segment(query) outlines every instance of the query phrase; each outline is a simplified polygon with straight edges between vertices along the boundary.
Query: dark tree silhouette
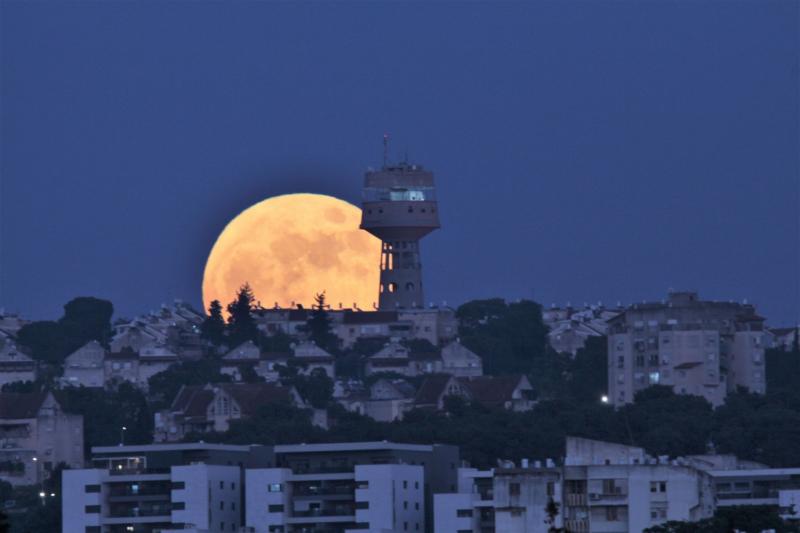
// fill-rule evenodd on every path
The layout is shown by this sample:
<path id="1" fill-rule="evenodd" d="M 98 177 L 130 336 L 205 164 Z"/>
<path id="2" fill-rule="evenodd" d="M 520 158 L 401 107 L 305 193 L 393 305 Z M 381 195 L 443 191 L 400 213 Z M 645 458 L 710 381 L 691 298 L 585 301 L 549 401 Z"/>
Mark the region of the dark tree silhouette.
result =
<path id="1" fill-rule="evenodd" d="M 226 307 L 229 313 L 228 326 L 228 335 L 231 346 L 236 346 L 246 341 L 250 340 L 254 342 L 258 342 L 258 330 L 252 312 L 254 306 L 255 298 L 251 288 L 247 282 L 237 292 L 236 299 Z"/>
<path id="2" fill-rule="evenodd" d="M 213 300 L 208 308 L 209 314 L 201 325 L 201 336 L 217 347 L 225 343 L 225 322 L 222 313 L 223 308 L 219 300 Z"/>

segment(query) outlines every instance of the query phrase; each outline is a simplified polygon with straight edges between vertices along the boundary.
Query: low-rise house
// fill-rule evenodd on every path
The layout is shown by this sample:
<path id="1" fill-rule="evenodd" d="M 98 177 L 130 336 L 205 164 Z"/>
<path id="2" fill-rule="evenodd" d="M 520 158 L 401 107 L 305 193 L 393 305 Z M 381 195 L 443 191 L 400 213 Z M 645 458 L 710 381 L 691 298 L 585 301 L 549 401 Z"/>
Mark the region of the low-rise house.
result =
<path id="1" fill-rule="evenodd" d="M 99 342 L 92 340 L 65 358 L 64 366 L 64 374 L 62 380 L 62 384 L 70 386 L 80 386 L 102 388 L 105 384 L 105 367 L 104 362 L 106 354 L 106 350 Z"/>
<path id="2" fill-rule="evenodd" d="M 130 383 L 136 386 L 140 386 L 139 373 L 139 355 L 131 349 L 127 348 L 119 352 L 113 352 L 106 354 L 104 361 L 104 380 L 106 387 L 113 387 L 124 382 Z"/>
<path id="3" fill-rule="evenodd" d="M 336 400 L 351 412 L 356 412 L 381 422 L 389 422 L 402 419 L 405 413 L 414 407 L 414 400 L 416 392 L 413 386 L 405 380 L 399 379 L 379 379 L 366 390 L 354 390 Z"/>
<path id="4" fill-rule="evenodd" d="M 0 478 L 15 485 L 33 485 L 46 479 L 58 464 L 64 463 L 73 468 L 81 467 L 83 463 L 83 416 L 65 413 L 52 392 L 38 392 L 36 393 L 0 393 Z"/>
<path id="5" fill-rule="evenodd" d="M 248 417 L 257 412 L 260 407 L 273 403 L 281 403 L 298 406 L 305 406 L 296 390 L 271 383 L 229 383 L 227 384 L 210 384 L 203 386 L 182 386 L 170 408 L 155 414 L 154 438 L 156 442 L 170 442 L 182 440 L 189 433 L 202 433 L 212 431 L 223 432 L 229 429 L 231 421 Z"/>
<path id="6" fill-rule="evenodd" d="M 511 375 L 509 376 L 484 376 L 460 379 L 461 383 L 465 386 L 469 393 L 470 401 L 489 407 L 501 407 L 505 409 L 516 411 L 526 411 L 532 409 L 535 403 L 533 386 L 525 375 Z"/>
<path id="7" fill-rule="evenodd" d="M 439 374 L 429 376 L 425 378 L 415 396 L 414 405 L 415 408 L 430 408 L 438 410 L 442 410 L 444 407 L 445 398 L 449 396 L 454 396 L 469 400 L 470 394 L 468 389 L 459 378 L 449 375 Z"/>
<path id="8" fill-rule="evenodd" d="M 365 366 L 365 372 L 367 376 L 383 373 L 394 373 L 409 377 L 419 376 L 429 374 L 448 374 L 458 376 L 479 376 L 483 374 L 481 358 L 462 345 L 457 341 L 452 342 L 439 351 L 412 351 L 404 345 L 396 338 L 392 338 L 382 349 L 366 359 Z"/>
<path id="9" fill-rule="evenodd" d="M 309 374 L 314 370 L 319 368 L 325 371 L 328 377 L 335 378 L 335 359 L 330 353 L 318 346 L 312 341 L 303 341 L 293 345 L 293 354 L 296 359 L 302 366 L 300 373 Z"/>
<path id="10" fill-rule="evenodd" d="M 9 340 L 0 340 L 0 387 L 9 383 L 18 382 L 35 381 L 37 377 L 37 366 L 35 361 L 31 358 L 17 349 L 16 345 Z"/>
<path id="11" fill-rule="evenodd" d="M 415 407 L 422 408 L 431 408 L 439 410 L 444 409 L 444 401 L 447 396 L 458 396 L 469 402 L 473 402 L 489 407 L 497 407 L 517 411 L 524 411 L 532 409 L 535 403 L 533 387 L 524 375 L 498 376 L 483 376 L 468 378 L 461 378 L 444 374 L 428 376 L 422 383 L 415 399 Z"/>
<path id="12" fill-rule="evenodd" d="M 442 372 L 448 374 L 460 377 L 475 377 L 483 375 L 483 371 L 482 358 L 461 344 L 458 339 L 446 345 L 441 351 L 442 367 Z"/>
<path id="13" fill-rule="evenodd" d="M 768 347 L 780 349 L 784 351 L 791 351 L 798 341 L 797 337 L 800 332 L 800 326 L 796 327 L 778 328 L 768 328 L 765 332 Z"/>

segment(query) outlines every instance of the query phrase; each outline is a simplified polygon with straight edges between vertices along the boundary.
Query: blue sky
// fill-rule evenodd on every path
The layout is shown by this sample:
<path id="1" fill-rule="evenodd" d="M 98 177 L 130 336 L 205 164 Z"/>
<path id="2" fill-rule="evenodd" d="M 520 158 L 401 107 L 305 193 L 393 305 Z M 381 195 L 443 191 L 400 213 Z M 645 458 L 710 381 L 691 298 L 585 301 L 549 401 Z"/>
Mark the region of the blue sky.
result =
<path id="1" fill-rule="evenodd" d="M 3 2 L 0 6 L 0 134 L 0 306 L 36 317 L 57 317 L 64 302 L 79 294 L 111 298 L 119 315 L 131 316 L 178 297 L 199 305 L 202 268 L 216 235 L 237 212 L 264 198 L 286 192 L 319 192 L 358 202 L 364 168 L 381 163 L 381 134 L 391 132 L 393 156 L 404 154 L 436 172 L 443 229 L 424 239 L 423 256 L 428 300 L 453 304 L 480 297 L 533 298 L 543 303 L 628 302 L 663 298 L 669 288 L 694 288 L 710 299 L 749 299 L 775 326 L 789 323 L 800 316 L 798 65 L 798 5 L 797 1 L 682 2 L 376 3 Z"/>

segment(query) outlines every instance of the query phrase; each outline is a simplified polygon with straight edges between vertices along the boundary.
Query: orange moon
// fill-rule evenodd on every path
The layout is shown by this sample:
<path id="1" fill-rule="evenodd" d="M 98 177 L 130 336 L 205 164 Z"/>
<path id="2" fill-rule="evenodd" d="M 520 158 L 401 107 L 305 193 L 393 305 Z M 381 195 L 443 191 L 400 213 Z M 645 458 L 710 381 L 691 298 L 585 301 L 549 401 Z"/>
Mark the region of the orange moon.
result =
<path id="1" fill-rule="evenodd" d="M 381 240 L 359 229 L 361 210 L 348 202 L 326 195 L 301 193 L 278 196 L 261 201 L 245 210 L 229 222 L 215 242 L 206 264 L 202 283 L 203 301 L 207 311 L 212 300 L 219 300 L 225 308 L 234 298 L 241 285 L 249 283 L 257 300 L 266 309 L 277 304 L 283 307 L 300 304 L 310 308 L 315 294 L 324 291 L 327 303 L 336 309 L 341 304 L 347 309 L 355 304 L 363 310 L 371 310 L 378 297 Z"/>

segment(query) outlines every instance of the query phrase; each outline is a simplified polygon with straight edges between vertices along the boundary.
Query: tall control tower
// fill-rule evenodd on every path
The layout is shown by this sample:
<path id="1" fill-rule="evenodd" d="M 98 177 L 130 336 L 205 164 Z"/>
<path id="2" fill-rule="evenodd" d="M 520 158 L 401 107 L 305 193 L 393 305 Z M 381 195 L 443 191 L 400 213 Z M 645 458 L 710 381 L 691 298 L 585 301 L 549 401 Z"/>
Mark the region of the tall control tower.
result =
<path id="1" fill-rule="evenodd" d="M 384 166 L 379 170 L 366 172 L 364 185 L 361 228 L 382 240 L 381 269 L 379 295 L 379 310 L 424 307 L 424 300 L 419 243 L 420 239 L 440 226 L 438 217 L 433 174 L 420 166 L 406 163 L 388 165 L 384 156 Z"/>

